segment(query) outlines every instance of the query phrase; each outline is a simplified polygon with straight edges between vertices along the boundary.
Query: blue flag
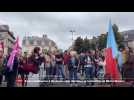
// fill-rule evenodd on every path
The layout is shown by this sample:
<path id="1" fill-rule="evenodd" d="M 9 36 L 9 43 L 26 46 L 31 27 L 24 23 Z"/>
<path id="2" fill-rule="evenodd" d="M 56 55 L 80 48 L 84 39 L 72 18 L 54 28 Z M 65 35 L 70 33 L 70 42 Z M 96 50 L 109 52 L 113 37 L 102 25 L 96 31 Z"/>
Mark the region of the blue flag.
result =
<path id="1" fill-rule="evenodd" d="M 115 38 L 112 26 L 111 21 L 110 19 L 109 24 L 108 32 L 107 39 L 107 48 L 112 48 L 112 54 L 113 58 L 117 58 L 118 54 L 118 50 Z"/>

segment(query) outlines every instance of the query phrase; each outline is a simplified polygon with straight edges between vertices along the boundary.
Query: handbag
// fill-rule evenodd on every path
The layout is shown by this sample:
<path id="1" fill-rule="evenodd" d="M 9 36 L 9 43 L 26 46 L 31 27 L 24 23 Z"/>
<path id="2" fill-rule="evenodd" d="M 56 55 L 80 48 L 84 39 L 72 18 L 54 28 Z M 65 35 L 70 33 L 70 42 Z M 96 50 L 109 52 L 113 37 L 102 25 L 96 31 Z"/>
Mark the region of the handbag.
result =
<path id="1" fill-rule="evenodd" d="M 29 72 L 35 73 L 36 75 L 37 71 L 37 68 L 35 64 L 29 63 L 28 64 L 24 64 L 23 70 Z"/>

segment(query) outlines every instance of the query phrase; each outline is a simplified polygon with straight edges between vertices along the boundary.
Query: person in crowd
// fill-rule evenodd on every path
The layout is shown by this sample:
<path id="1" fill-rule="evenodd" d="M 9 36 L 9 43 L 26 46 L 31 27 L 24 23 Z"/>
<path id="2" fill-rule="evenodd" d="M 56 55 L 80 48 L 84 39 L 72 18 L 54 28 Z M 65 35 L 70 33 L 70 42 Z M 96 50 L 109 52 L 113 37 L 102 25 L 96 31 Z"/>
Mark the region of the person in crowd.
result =
<path id="1" fill-rule="evenodd" d="M 20 59 L 20 64 L 21 66 L 20 66 L 21 67 L 20 70 L 22 70 L 21 75 L 22 78 L 26 80 L 26 82 L 24 82 L 24 80 L 23 81 L 24 83 L 21 84 L 25 86 L 27 85 L 28 76 L 29 76 L 29 71 L 23 69 L 27 66 L 28 62 L 29 59 L 28 59 L 29 58 L 27 52 L 24 52 L 24 55 L 22 59 Z M 23 62 L 21 62 L 22 59 L 23 59 Z M 22 65 L 23 64 L 23 65 Z M 24 84 L 25 83 L 25 84 Z"/>
<path id="2" fill-rule="evenodd" d="M 29 56 L 25 55 L 27 56 L 24 56 L 23 63 L 23 69 L 27 75 L 26 76 L 26 80 L 28 80 L 28 76 L 29 72 L 33 73 L 34 74 L 38 74 L 39 70 L 39 66 L 40 66 L 42 62 L 41 58 L 40 53 L 39 54 L 40 48 L 39 47 L 35 47 Z M 27 81 L 26 84 L 27 86 Z"/>
<path id="3" fill-rule="evenodd" d="M 99 79 L 103 80 L 105 75 L 105 57 L 103 56 L 101 57 L 99 57 L 98 70 L 97 74 L 98 78 Z"/>
<path id="4" fill-rule="evenodd" d="M 123 65 L 122 74 L 123 72 L 123 78 L 126 82 L 130 82 L 131 84 L 131 81 L 133 86 L 134 84 L 134 54 L 132 49 L 129 49 L 128 53 L 126 54 L 128 54 L 126 63 L 124 64 Z"/>
<path id="5" fill-rule="evenodd" d="M 97 74 L 99 69 L 98 65 L 99 67 L 98 62 L 99 64 L 99 52 L 97 48 L 96 50 L 92 50 L 92 56 L 94 63 L 95 67 L 94 68 L 94 74 L 95 78 L 97 78 Z"/>
<path id="6" fill-rule="evenodd" d="M 84 76 L 84 70 L 85 72 L 84 65 L 85 65 L 84 61 L 85 57 L 85 53 L 83 52 L 81 52 L 79 57 L 79 61 L 81 72 L 81 76 Z"/>
<path id="7" fill-rule="evenodd" d="M 18 54 L 16 54 L 14 58 L 14 60 L 12 70 L 9 69 L 9 67 L 6 67 L 6 75 L 7 87 L 15 87 L 16 85 L 16 80 L 18 68 L 18 62 L 19 64 L 18 58 Z M 9 59 L 10 56 L 8 56 L 8 59 Z M 7 61 L 8 61 L 8 60 L 7 60 Z"/>
<path id="8" fill-rule="evenodd" d="M 52 79 L 55 79 L 56 71 L 56 64 L 55 57 L 55 53 L 53 51 L 51 54 L 51 60 L 52 72 L 51 70 Z"/>
<path id="9" fill-rule="evenodd" d="M 87 51 L 86 54 L 85 63 L 85 67 L 84 65 L 85 69 L 85 75 L 86 75 L 85 79 L 88 80 L 93 80 L 94 76 L 93 71 L 94 73 L 94 63 L 91 51 Z M 88 86 L 88 81 L 87 84 Z M 92 81 L 92 83 L 93 83 L 93 82 Z"/>
<path id="10" fill-rule="evenodd" d="M 46 76 L 46 80 L 50 80 L 51 70 L 51 56 L 48 51 L 45 55 L 45 64 Z"/>
<path id="11" fill-rule="evenodd" d="M 39 68 L 40 68 L 39 75 L 40 80 L 43 80 L 44 78 L 44 69 L 45 59 L 43 51 L 40 55 L 41 59 L 41 64 Z"/>
<path id="12" fill-rule="evenodd" d="M 24 88 L 25 84 L 25 72 L 23 68 L 23 64 L 24 66 L 23 61 L 23 56 L 21 55 L 19 55 L 18 62 L 18 77 L 20 74 L 22 81 L 22 85 Z"/>
<path id="13" fill-rule="evenodd" d="M 40 53 L 40 48 L 39 47 L 35 47 L 32 54 L 28 59 L 28 63 L 32 63 L 33 64 L 35 68 L 33 73 L 36 74 L 37 74 L 39 70 L 39 66 L 40 66 L 42 62 L 41 57 L 39 51 Z"/>
<path id="14" fill-rule="evenodd" d="M 56 72 L 59 80 L 60 76 L 61 75 L 64 81 L 65 77 L 64 72 L 63 59 L 64 61 L 63 54 L 62 53 L 58 51 L 55 57 L 56 63 L 57 72 Z"/>
<path id="15" fill-rule="evenodd" d="M 71 56 L 68 62 L 69 78 L 71 84 L 72 79 L 73 80 L 77 80 L 78 79 L 77 75 L 77 71 L 79 66 L 77 65 L 79 65 L 79 61 L 76 53 L 74 55 L 73 53 L 69 55 Z"/>
<path id="16" fill-rule="evenodd" d="M 70 56 L 68 51 L 65 51 L 63 56 L 64 58 L 64 66 L 65 72 L 64 70 L 65 74 L 65 79 L 68 79 L 68 68 L 67 64 Z"/>

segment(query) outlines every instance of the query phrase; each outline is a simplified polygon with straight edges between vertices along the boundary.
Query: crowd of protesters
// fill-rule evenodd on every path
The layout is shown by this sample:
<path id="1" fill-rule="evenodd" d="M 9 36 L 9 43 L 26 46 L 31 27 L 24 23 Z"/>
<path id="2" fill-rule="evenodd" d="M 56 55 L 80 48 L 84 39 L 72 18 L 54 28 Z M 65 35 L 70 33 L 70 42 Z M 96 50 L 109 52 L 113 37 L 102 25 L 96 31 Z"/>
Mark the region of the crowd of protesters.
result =
<path id="1" fill-rule="evenodd" d="M 45 74 L 44 80 L 88 80 L 105 79 L 105 61 L 104 52 L 97 49 L 98 50 L 91 50 L 83 52 L 82 51 L 79 55 L 76 51 L 67 51 L 67 50 L 63 52 L 60 51 L 52 52 L 49 51 L 44 53 L 45 52 L 40 52 L 40 48 L 37 47 L 35 48 L 30 56 L 29 57 L 25 51 L 24 55 L 20 54 L 22 53 L 17 53 L 14 60 L 13 69 L 11 72 L 6 66 L 7 62 L 9 58 L 9 55 L 5 56 L 3 56 L 3 54 L 4 52 L 2 47 L 0 47 L 0 83 L 1 85 L 3 80 L 5 80 L 7 83 L 7 87 L 15 87 L 16 85 L 16 79 L 18 75 L 20 75 L 22 79 L 22 86 L 26 86 L 27 84 L 26 80 L 28 80 L 28 77 L 29 73 L 38 74 L 40 70 L 40 66 L 43 66 Z M 119 54 L 118 57 L 118 68 L 122 76 L 122 79 L 126 81 L 134 81 L 134 54 L 132 49 L 130 48 L 120 48 Z M 2 78 L 5 77 L 5 79 Z"/>

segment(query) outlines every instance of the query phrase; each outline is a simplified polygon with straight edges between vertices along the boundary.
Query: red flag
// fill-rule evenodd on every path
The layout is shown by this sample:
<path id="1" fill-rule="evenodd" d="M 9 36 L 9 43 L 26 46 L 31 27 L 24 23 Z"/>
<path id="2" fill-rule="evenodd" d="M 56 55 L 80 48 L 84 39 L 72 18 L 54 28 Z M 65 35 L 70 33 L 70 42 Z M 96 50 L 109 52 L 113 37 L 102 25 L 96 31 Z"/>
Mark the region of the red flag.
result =
<path id="1" fill-rule="evenodd" d="M 120 80 L 120 74 L 117 68 L 116 63 L 116 59 L 113 58 L 112 53 L 112 49 L 111 48 L 107 48 L 105 49 L 105 53 L 106 67 L 105 69 L 106 75 L 108 75 L 106 74 L 110 75 L 113 80 Z"/>

